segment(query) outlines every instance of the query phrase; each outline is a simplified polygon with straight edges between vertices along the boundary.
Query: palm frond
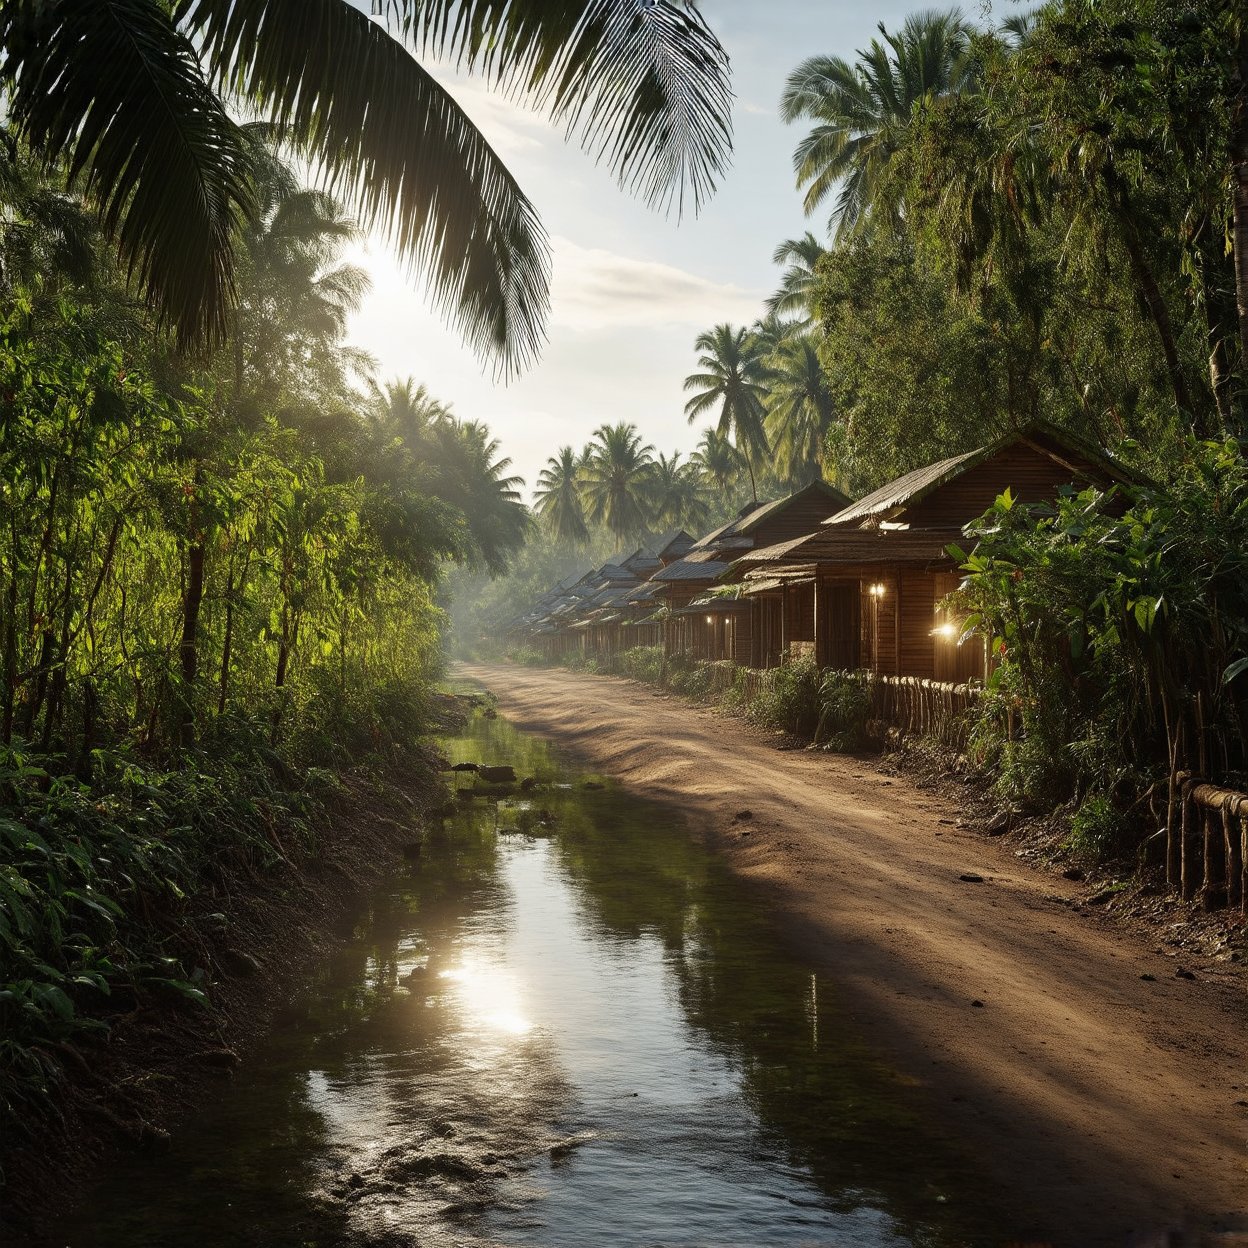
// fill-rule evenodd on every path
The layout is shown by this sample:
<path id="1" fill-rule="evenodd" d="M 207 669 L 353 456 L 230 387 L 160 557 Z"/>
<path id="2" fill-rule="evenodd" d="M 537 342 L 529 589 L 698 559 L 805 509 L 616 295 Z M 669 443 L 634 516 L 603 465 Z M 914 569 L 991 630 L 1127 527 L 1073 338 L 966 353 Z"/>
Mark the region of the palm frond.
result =
<path id="1" fill-rule="evenodd" d="M 729 58 L 693 4 L 659 0 L 467 0 L 384 0 L 383 11 L 415 37 L 420 48 L 482 74 L 513 96 L 529 98 L 599 160 L 605 160 L 621 185 L 655 207 L 683 209 L 688 195 L 695 213 L 710 196 L 727 166 L 732 146 Z"/>
<path id="2" fill-rule="evenodd" d="M 322 168 L 327 189 L 346 200 L 367 226 L 381 230 L 429 284 L 435 304 L 477 352 L 491 356 L 505 375 L 533 360 L 544 339 L 549 277 L 549 246 L 535 211 L 509 171 L 449 93 L 386 30 L 344 0 L 178 0 L 174 12 L 201 44 L 215 80 L 278 127 L 282 134 L 312 155 Z"/>
<path id="3" fill-rule="evenodd" d="M 137 283 L 160 321 L 173 327 L 182 343 L 216 341 L 224 333 L 234 294 L 232 236 L 236 226 L 252 209 L 247 145 L 204 79 L 193 47 L 171 22 L 162 0 L 60 0 L 56 4 L 20 0 L 0 6 L 0 74 L 13 126 L 49 164 L 62 163 L 97 211 L 103 228 L 114 239 L 130 279 Z"/>

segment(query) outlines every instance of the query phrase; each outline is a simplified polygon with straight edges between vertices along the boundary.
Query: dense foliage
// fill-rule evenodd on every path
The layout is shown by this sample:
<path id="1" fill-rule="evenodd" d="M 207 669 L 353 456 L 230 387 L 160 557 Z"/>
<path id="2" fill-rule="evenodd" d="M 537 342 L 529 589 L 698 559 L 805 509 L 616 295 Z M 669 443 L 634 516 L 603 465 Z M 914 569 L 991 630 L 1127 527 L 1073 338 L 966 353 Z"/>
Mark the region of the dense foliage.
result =
<path id="1" fill-rule="evenodd" d="M 440 667 L 445 615 L 434 601 L 445 562 L 494 570 L 523 543 L 529 520 L 487 427 L 461 419 L 409 382 L 360 384 L 369 362 L 343 343 L 347 317 L 367 284 L 340 256 L 356 229 L 331 197 L 302 189 L 250 130 L 260 212 L 235 241 L 240 285 L 232 332 L 214 354 L 180 355 L 128 295 L 87 212 L 49 185 L 15 145 L 4 150 L 0 344 L 0 1025 L 0 1105 L 41 1095 L 65 1042 L 150 998 L 202 999 L 211 971 L 196 934 L 224 903 L 230 880 L 306 851 L 331 772 L 368 757 L 393 760 L 423 731 L 428 690 Z"/>
<path id="2" fill-rule="evenodd" d="M 980 745 L 1000 764 L 1003 787 L 1011 797 L 1052 803 L 1075 797 L 1100 811 L 1102 849 L 1111 849 L 1113 834 L 1130 826 L 1128 813 L 1180 769 L 1243 786 L 1248 780 L 1244 708 L 1248 639 L 1248 465 L 1237 442 L 1205 443 L 1171 486 L 1066 494 L 1053 505 L 1020 505 L 1007 495 L 971 530 L 978 543 L 965 562 L 967 576 L 960 597 L 968 610 L 967 626 L 990 632 L 996 663 L 981 710 Z"/>

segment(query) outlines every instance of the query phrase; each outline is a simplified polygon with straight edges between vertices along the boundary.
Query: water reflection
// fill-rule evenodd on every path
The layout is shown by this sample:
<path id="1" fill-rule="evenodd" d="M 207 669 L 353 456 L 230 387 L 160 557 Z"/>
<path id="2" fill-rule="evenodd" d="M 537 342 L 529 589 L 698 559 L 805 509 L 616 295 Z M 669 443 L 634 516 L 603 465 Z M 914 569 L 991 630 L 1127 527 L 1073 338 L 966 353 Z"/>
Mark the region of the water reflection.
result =
<path id="1" fill-rule="evenodd" d="M 223 1245 L 622 1245 L 959 1245 L 997 1242 L 954 1148 L 916 1114 L 911 1090 L 857 1041 L 838 1007 L 835 988 L 782 950 L 764 908 L 664 812 L 606 788 L 590 790 L 559 756 L 498 720 L 479 719 L 448 748 L 454 759 L 509 763 L 541 783 L 534 793 L 499 803 L 465 795 L 460 813 L 430 837 L 418 865 L 376 896 L 353 941 L 298 1000 L 269 1044 L 161 1157 L 133 1157 L 118 1167 L 55 1242 L 73 1245 L 165 1245 L 186 1240 Z"/>

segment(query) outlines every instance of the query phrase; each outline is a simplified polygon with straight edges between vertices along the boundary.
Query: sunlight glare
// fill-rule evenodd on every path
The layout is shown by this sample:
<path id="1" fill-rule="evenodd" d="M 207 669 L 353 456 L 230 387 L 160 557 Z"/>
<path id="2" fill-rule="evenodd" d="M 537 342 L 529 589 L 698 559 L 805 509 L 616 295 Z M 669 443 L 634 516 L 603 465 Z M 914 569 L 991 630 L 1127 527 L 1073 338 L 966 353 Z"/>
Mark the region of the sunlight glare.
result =
<path id="1" fill-rule="evenodd" d="M 532 1029 L 533 1023 L 523 1015 L 513 977 L 497 968 L 479 965 L 467 964 L 439 972 L 439 979 L 447 981 L 454 986 L 456 996 L 467 1014 L 478 1023 L 494 1030 L 516 1036 L 527 1035 Z"/>

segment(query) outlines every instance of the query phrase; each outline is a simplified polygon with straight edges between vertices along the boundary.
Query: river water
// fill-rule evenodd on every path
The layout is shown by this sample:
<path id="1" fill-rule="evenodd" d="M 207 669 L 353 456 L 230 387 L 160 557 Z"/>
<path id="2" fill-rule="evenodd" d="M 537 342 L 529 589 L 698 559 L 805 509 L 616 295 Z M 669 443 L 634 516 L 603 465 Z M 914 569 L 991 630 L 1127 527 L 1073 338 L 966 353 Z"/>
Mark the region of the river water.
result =
<path id="1" fill-rule="evenodd" d="M 920 1093 L 864 1046 L 835 989 L 781 943 L 765 908 L 668 810 L 624 794 L 536 738 L 479 713 L 445 749 L 453 761 L 508 762 L 540 783 L 528 796 L 463 798 L 460 813 L 429 832 L 418 860 L 377 891 L 346 949 L 331 956 L 282 1017 L 272 1036 L 160 1152 L 123 1157 L 57 1232 L 56 1242 L 80 1248 L 263 1245 L 267 1248 L 449 1248 L 456 1245 L 645 1246 L 790 1245 L 880 1248 L 1002 1244 L 972 1167 L 927 1113 Z"/>

